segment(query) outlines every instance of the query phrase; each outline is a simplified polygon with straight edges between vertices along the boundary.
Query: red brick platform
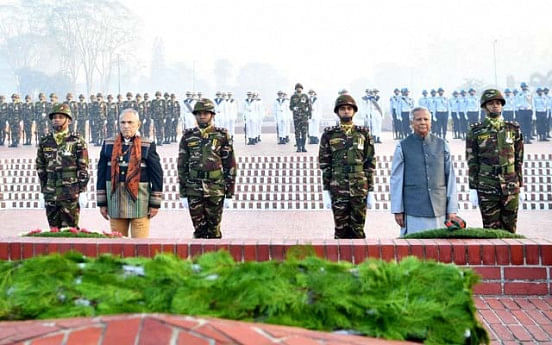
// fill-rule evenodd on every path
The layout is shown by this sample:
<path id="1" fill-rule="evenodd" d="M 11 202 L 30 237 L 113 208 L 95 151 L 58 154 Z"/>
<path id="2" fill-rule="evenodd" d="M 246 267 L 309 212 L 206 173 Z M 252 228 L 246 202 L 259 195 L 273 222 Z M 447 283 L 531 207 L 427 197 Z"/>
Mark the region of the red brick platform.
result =
<path id="1" fill-rule="evenodd" d="M 62 253 L 73 249 L 91 257 L 104 253 L 111 253 L 125 257 L 143 256 L 152 257 L 161 252 L 171 253 L 186 259 L 211 251 L 223 249 L 229 251 L 236 261 L 253 261 L 282 260 L 290 247 L 297 245 L 311 245 L 318 256 L 333 261 L 348 261 L 354 263 L 360 263 L 369 257 L 387 260 L 398 260 L 410 255 L 423 259 L 430 259 L 474 269 L 482 277 L 482 281 L 475 287 L 475 293 L 483 295 L 552 295 L 552 241 L 541 239 L 467 240 L 408 240 L 394 239 L 335 240 L 205 240 L 147 239 L 114 239 L 20 238 L 0 238 L 0 260 L 18 260 L 49 253 Z"/>
<path id="2" fill-rule="evenodd" d="M 207 319 L 159 314 L 152 315 L 125 315 L 94 318 L 82 318 L 41 321 L 8 322 L 0 323 L 0 344 L 29 345 L 243 345 L 268 345 L 272 344 L 289 345 L 372 345 L 415 344 L 410 342 L 389 341 L 366 337 L 317 332 L 298 328 L 215 319 Z"/>

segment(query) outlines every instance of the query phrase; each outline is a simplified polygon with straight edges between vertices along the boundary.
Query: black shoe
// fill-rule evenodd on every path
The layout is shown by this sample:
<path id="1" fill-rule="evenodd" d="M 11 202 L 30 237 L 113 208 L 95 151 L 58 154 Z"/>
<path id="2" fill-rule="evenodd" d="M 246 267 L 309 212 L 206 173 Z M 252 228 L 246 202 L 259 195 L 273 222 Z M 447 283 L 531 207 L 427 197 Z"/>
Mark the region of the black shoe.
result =
<path id="1" fill-rule="evenodd" d="M 302 145 L 301 152 L 307 152 L 306 148 L 303 146 Z"/>
<path id="2" fill-rule="evenodd" d="M 17 144 L 12 144 L 8 146 L 11 148 L 16 148 L 17 146 Z"/>
<path id="3" fill-rule="evenodd" d="M 296 151 L 297 152 L 299 153 L 303 151 L 301 149 L 299 146 Z"/>
<path id="4" fill-rule="evenodd" d="M 253 145 L 254 144 L 253 139 L 249 138 L 251 139 L 248 139 L 247 145 Z"/>

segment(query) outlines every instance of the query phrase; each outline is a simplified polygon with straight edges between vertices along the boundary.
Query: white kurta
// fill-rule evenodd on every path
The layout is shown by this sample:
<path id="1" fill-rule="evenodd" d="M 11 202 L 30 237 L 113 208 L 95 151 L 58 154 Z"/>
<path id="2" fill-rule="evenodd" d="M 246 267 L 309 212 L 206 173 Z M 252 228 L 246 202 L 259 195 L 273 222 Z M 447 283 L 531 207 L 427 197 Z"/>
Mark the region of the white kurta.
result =
<path id="1" fill-rule="evenodd" d="M 404 181 L 404 158 L 400 142 L 398 143 L 393 156 L 390 181 L 391 205 L 391 214 L 404 213 L 403 189 Z M 418 217 L 405 215 L 405 228 L 400 228 L 400 235 L 401 237 L 407 234 L 414 233 L 437 228 L 443 228 L 446 216 L 436 217 Z M 447 201 L 446 210 L 446 214 L 456 213 L 458 209 L 458 205 L 456 183 L 455 173 L 450 156 L 450 149 L 445 142 L 445 171 L 448 171 L 448 176 L 446 192 Z"/>

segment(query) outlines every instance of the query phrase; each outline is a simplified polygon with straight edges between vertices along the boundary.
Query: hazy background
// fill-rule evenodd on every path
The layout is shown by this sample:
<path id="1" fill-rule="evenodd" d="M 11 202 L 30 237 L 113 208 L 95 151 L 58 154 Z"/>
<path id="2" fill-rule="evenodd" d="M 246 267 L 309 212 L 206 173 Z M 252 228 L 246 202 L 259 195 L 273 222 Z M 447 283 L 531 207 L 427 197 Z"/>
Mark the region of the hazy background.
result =
<path id="1" fill-rule="evenodd" d="M 315 1 L 256 1 L 250 0 L 212 1 L 58 0 L 30 0 L 12 1 L 0 0 L 0 94 L 29 93 L 35 98 L 39 91 L 64 93 L 68 91 L 87 94 L 100 92 L 116 94 L 120 91 L 145 92 L 163 91 L 174 92 L 181 100 L 187 90 L 203 91 L 204 95 L 212 97 L 216 90 L 232 90 L 238 99 L 242 99 L 246 90 L 258 90 L 269 105 L 279 88 L 292 94 L 294 83 L 301 82 L 307 89 L 314 88 L 328 110 L 339 89 L 346 88 L 355 96 L 360 96 L 365 88 L 379 88 L 385 109 L 393 87 L 409 87 L 416 100 L 423 89 L 444 87 L 448 96 L 453 89 L 495 86 L 495 65 L 497 87 L 518 87 L 522 80 L 533 86 L 552 86 L 552 1 L 434 1 L 345 1 L 326 3 Z"/>

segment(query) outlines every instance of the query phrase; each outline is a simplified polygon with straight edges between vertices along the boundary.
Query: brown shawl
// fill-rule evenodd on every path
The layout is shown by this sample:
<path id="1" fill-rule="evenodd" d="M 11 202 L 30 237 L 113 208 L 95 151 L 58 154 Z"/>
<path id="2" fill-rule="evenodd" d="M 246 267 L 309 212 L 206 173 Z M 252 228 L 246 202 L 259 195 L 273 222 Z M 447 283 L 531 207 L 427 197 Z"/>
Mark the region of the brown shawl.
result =
<path id="1" fill-rule="evenodd" d="M 127 174 L 125 182 L 125 186 L 134 202 L 137 199 L 139 186 L 141 169 L 140 170 L 141 156 L 141 139 L 139 136 L 135 136 L 131 144 L 129 162 L 127 170 Z M 122 135 L 118 135 L 114 141 L 111 160 L 111 188 L 112 196 L 119 182 L 119 157 L 123 157 L 122 147 L 123 139 Z"/>

